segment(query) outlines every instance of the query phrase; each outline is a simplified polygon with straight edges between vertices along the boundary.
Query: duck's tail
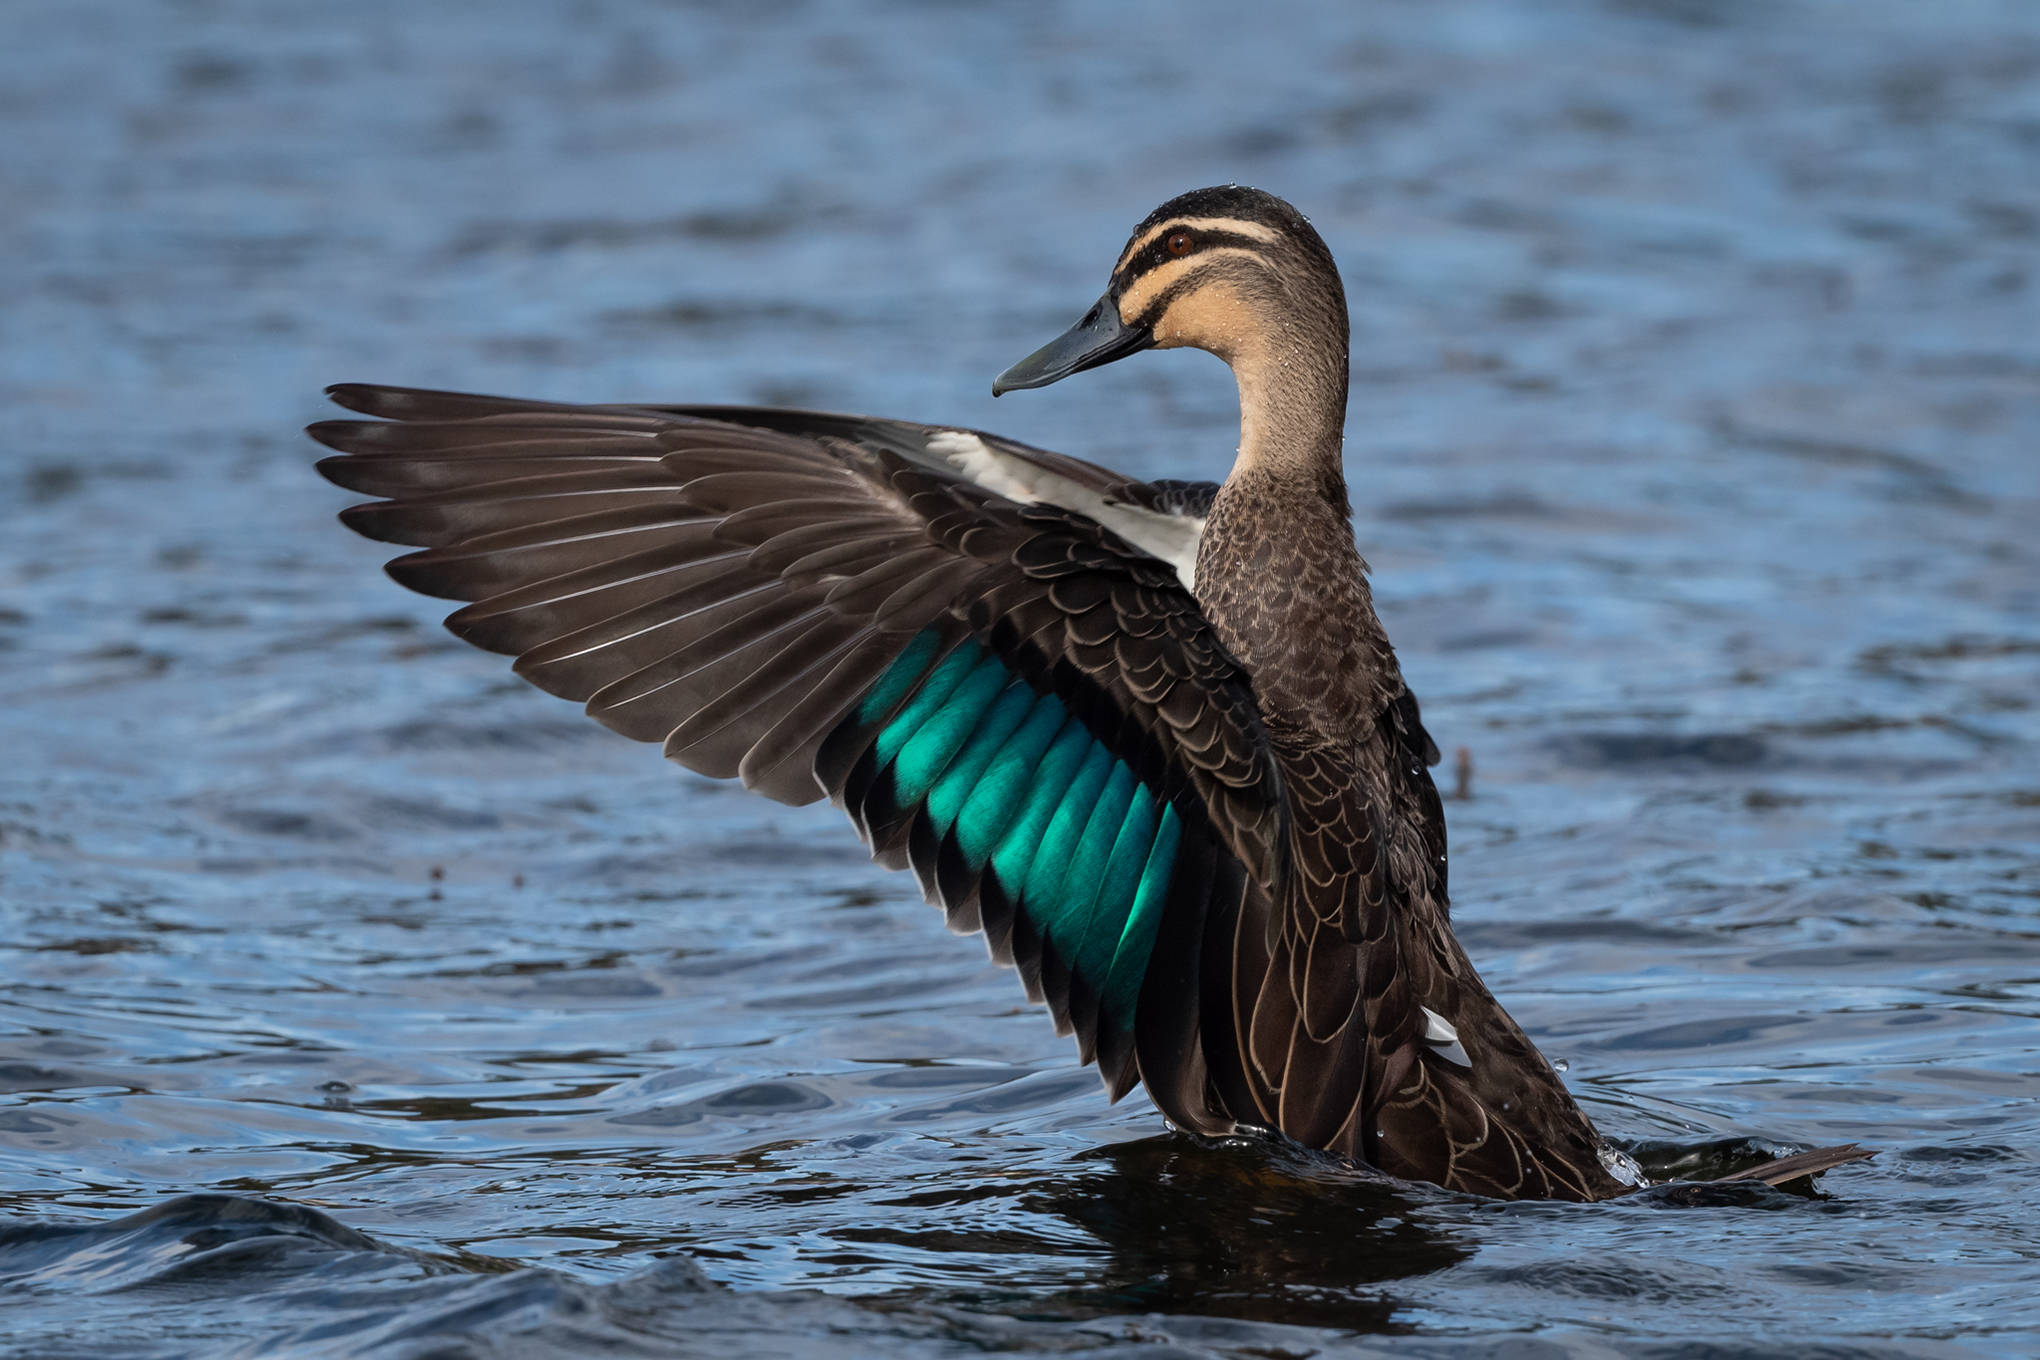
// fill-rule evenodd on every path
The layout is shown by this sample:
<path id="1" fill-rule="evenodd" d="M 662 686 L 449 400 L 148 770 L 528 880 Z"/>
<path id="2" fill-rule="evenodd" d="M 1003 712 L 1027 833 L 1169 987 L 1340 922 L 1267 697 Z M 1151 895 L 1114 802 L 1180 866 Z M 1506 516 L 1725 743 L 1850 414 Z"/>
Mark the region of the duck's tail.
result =
<path id="1" fill-rule="evenodd" d="M 1864 1149 L 1854 1143 L 1816 1149 L 1787 1156 L 1719 1178 L 1716 1183 L 1739 1181 L 1756 1181 L 1775 1186 L 1791 1180 L 1818 1175 L 1843 1164 L 1876 1156 L 1875 1149 Z"/>

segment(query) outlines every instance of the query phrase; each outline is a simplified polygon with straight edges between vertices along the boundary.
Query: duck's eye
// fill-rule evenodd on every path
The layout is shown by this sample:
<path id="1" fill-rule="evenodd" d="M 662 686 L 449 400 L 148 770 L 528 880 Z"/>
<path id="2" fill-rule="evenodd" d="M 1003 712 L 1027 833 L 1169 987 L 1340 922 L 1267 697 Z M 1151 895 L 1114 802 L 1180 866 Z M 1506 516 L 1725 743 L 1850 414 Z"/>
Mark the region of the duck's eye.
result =
<path id="1" fill-rule="evenodd" d="M 1165 249 L 1171 257 L 1181 257 L 1187 255 L 1193 249 L 1195 242 L 1190 232 L 1178 230 L 1169 234 L 1165 241 Z"/>

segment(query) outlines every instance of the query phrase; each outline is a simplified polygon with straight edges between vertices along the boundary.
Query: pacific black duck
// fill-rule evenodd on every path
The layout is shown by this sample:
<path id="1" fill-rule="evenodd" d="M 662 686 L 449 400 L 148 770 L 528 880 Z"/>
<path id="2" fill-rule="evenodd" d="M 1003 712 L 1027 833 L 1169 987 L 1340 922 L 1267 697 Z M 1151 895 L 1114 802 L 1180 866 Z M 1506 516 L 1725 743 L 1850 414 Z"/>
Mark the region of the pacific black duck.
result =
<path id="1" fill-rule="evenodd" d="M 993 392 L 1041 386 L 1151 347 L 1202 347 L 1232 366 L 1242 407 L 1238 458 L 1224 483 L 1148 482 L 982 432 L 797 410 L 723 406 L 579 406 L 350 384 L 328 389 L 338 405 L 374 418 L 315 424 L 328 479 L 374 498 L 342 518 L 367 537 L 422 548 L 388 565 L 395 580 L 425 594 L 470 602 L 446 621 L 458 637 L 516 658 L 518 674 L 685 764 L 796 805 L 827 797 L 846 809 L 878 860 L 911 869 L 957 931 L 977 931 L 1097 1066 L 1114 1100 L 1139 1082 L 1173 1123 L 1205 1136 L 1263 1127 L 1395 1175 L 1489 1196 L 1594 1201 L 1637 1186 L 1635 1164 L 1603 1142 L 1540 1053 L 1483 985 L 1448 925 L 1446 827 L 1428 768 L 1438 756 L 1372 605 L 1341 466 L 1349 324 L 1339 274 L 1319 234 L 1282 199 L 1222 186 L 1173 198 L 1141 223 L 1118 258 L 1105 294 L 1069 332 L 999 376 Z M 1777 1166 L 1800 1176 L 1853 1154 L 1826 1149 Z"/>

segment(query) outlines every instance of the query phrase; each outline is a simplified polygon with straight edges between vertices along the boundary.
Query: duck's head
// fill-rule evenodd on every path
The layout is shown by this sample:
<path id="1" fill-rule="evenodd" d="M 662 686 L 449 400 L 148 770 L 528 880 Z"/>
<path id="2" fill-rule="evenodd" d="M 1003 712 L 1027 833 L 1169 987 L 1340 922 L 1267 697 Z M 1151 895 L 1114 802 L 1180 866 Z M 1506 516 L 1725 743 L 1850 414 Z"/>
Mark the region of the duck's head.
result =
<path id="1" fill-rule="evenodd" d="M 1335 378 L 1339 406 L 1343 408 L 1348 331 L 1344 295 L 1331 254 L 1307 220 L 1286 201 L 1257 189 L 1222 185 L 1188 192 L 1161 205 L 1135 229 L 1118 259 L 1103 297 L 1067 332 L 999 375 L 993 393 L 1043 386 L 1148 348 L 1194 347 L 1213 353 L 1233 367 L 1246 397 L 1272 369 L 1301 364 Z"/>

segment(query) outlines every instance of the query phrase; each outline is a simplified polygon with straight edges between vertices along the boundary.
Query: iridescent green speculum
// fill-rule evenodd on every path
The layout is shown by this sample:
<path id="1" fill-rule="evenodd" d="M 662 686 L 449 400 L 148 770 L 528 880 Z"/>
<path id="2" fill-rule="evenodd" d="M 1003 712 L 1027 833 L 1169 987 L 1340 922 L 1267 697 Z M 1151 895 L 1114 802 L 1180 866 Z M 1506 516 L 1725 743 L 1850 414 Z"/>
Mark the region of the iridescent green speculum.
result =
<path id="1" fill-rule="evenodd" d="M 972 870 L 988 871 L 1037 931 L 1102 1000 L 1108 1016 L 1129 1027 L 1169 887 L 1181 827 L 1174 808 L 1165 803 L 1051 694 L 1038 694 L 986 647 L 970 641 L 941 656 L 939 636 L 932 629 L 917 635 L 875 684 L 852 717 L 859 724 L 879 723 L 872 756 L 891 776 L 891 794 L 902 808 L 918 803 L 938 833 L 950 835 Z"/>

